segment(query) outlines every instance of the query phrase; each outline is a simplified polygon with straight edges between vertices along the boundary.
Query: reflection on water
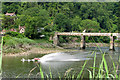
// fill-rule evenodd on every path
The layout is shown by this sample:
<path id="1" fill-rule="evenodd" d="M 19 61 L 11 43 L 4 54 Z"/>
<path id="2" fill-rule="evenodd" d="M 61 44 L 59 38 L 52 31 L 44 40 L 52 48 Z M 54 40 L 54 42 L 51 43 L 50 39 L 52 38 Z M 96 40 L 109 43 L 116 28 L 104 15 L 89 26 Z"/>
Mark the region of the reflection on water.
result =
<path id="1" fill-rule="evenodd" d="M 58 77 L 58 73 L 62 76 L 64 76 L 64 74 L 68 69 L 72 68 L 73 71 L 76 71 L 77 74 L 81 69 L 83 65 L 85 60 L 88 60 L 88 62 L 86 66 L 86 68 L 88 68 L 92 66 L 93 65 L 93 61 L 94 53 L 92 53 L 93 49 L 94 51 L 95 49 L 96 48 L 92 47 L 90 48 L 86 48 L 86 50 L 79 50 L 74 52 L 64 53 L 59 53 L 61 54 L 56 53 L 55 52 L 55 56 L 57 54 L 57 59 L 54 55 L 54 60 L 41 62 L 39 63 L 41 66 L 44 73 L 45 74 L 50 74 L 49 69 L 50 68 L 53 75 L 53 77 Z M 28 56 L 12 57 L 3 57 L 3 63 L 2 67 L 3 71 L 2 76 L 5 78 L 13 78 L 17 77 L 26 78 L 28 77 L 33 78 L 41 77 L 38 75 L 37 75 L 39 72 L 39 68 L 37 68 L 33 71 L 31 73 L 30 72 L 32 69 L 37 66 L 37 63 L 33 62 L 21 62 L 20 60 L 23 58 L 28 59 L 32 59 L 36 57 L 41 57 L 44 55 L 38 54 L 32 54 Z M 109 48 L 107 47 L 101 47 L 101 49 L 104 53 L 105 50 L 106 52 L 107 53 L 105 57 L 107 61 L 109 67 L 112 66 L 111 61 L 108 55 L 111 55 L 114 61 L 117 62 L 119 58 L 120 54 L 118 53 L 120 53 L 119 48 L 116 48 L 116 51 L 109 51 Z M 98 48 L 97 50 L 99 50 L 95 53 L 97 53 L 96 66 L 100 66 L 98 65 L 101 61 L 101 53 Z M 72 59 L 76 59 L 78 60 L 79 58 L 79 61 L 69 61 Z M 89 71 L 85 70 L 86 72 L 87 73 Z M 28 76 L 29 72 L 30 74 L 30 76 Z M 87 77 L 89 76 L 87 76 L 88 74 L 86 74 L 86 76 Z M 45 58 L 48 59 L 48 58 L 49 57 Z M 65 60 L 67 61 L 64 61 Z"/>

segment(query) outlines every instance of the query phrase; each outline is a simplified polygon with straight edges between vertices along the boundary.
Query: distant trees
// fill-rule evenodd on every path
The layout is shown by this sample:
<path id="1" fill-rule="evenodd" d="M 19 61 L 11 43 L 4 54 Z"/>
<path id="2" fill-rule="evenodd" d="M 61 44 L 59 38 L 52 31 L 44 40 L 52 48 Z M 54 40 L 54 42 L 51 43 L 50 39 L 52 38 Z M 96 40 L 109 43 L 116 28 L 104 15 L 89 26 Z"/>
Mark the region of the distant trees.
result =
<path id="1" fill-rule="evenodd" d="M 9 29 L 13 27 L 16 27 L 16 23 L 15 22 L 16 16 L 3 16 L 2 23 L 2 28 L 6 28 Z"/>
<path id="2" fill-rule="evenodd" d="M 83 30 L 80 24 L 82 20 L 79 16 L 76 16 L 72 19 L 71 20 L 72 31 L 77 31 L 81 32 Z"/>
<path id="3" fill-rule="evenodd" d="M 71 31 L 71 27 L 72 28 L 70 23 L 71 23 L 69 18 L 65 15 L 62 13 L 58 13 L 55 17 L 54 23 L 57 25 L 56 28 L 57 31 L 62 31 L 60 32 L 64 31 L 62 32 L 67 32 Z"/>
<path id="4" fill-rule="evenodd" d="M 23 14 L 22 18 L 20 18 L 20 24 L 24 24 L 26 27 L 25 35 L 30 38 L 38 38 L 38 36 L 41 36 L 39 35 L 43 33 L 40 33 L 40 28 L 43 28 L 48 24 L 49 18 L 48 12 L 44 9 L 40 9 L 35 7 L 32 8 L 29 8 L 23 12 L 24 16 Z"/>
<path id="5" fill-rule="evenodd" d="M 84 3 L 76 2 L 70 2 L 72 3 L 66 2 L 26 2 L 3 2 L 2 12 L 5 14 L 7 12 L 15 12 L 17 16 L 16 20 L 14 21 L 12 17 L 8 16 L 4 16 L 2 27 L 8 29 L 14 27 L 18 28 L 17 27 L 18 25 L 25 26 L 26 26 L 26 28 L 25 35 L 30 38 L 40 38 L 39 36 L 44 34 L 47 36 L 49 36 L 56 31 L 63 32 L 72 32 L 70 31 L 82 32 L 85 28 L 87 31 L 88 32 L 99 32 L 97 31 L 104 32 L 118 32 L 118 22 L 119 18 L 118 15 L 120 12 L 118 11 L 119 7 L 118 4 L 120 4 L 120 3 L 99 3 L 91 3 L 93 2 L 88 3 L 82 2 Z M 41 31 L 41 28 L 45 28 L 43 29 Z"/>

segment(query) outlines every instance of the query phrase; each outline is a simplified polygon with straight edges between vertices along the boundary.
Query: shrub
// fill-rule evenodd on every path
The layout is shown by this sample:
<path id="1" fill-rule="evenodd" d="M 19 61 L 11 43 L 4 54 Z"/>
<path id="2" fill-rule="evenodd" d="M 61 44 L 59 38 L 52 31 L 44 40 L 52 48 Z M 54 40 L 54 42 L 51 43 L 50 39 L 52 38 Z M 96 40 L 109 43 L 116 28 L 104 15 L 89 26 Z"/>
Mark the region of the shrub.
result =
<path id="1" fill-rule="evenodd" d="M 31 44 L 35 44 L 35 41 L 32 40 L 28 38 L 24 38 L 22 39 L 23 43 L 31 45 Z"/>
<path id="2" fill-rule="evenodd" d="M 4 36 L 3 41 L 3 46 L 5 43 L 6 42 L 11 39 L 11 36 L 7 35 L 8 36 Z"/>
<path id="3" fill-rule="evenodd" d="M 6 48 L 16 48 L 18 43 L 12 39 L 8 40 L 6 43 L 5 41 L 5 45 L 8 47 Z"/>
<path id="4" fill-rule="evenodd" d="M 120 43 L 120 40 L 115 40 L 116 43 Z"/>
<path id="5" fill-rule="evenodd" d="M 8 49 L 3 51 L 5 53 L 18 53 L 22 51 L 19 49 Z"/>
<path id="6" fill-rule="evenodd" d="M 5 50 L 4 51 L 8 53 L 9 51 L 13 53 L 17 52 L 15 53 L 18 53 L 20 51 L 26 50 L 30 48 L 29 45 L 32 45 L 36 43 L 32 40 L 27 38 L 20 38 L 12 37 L 8 35 L 6 37 L 5 35 L 3 42 L 4 40 L 4 48 Z M 18 49 L 20 50 L 17 50 Z M 14 51 L 15 51 L 15 52 L 14 52 Z"/>
<path id="7" fill-rule="evenodd" d="M 12 37 L 23 38 L 25 37 L 25 35 L 21 33 L 10 31 L 11 32 L 6 32 L 5 35 L 8 35 Z"/>

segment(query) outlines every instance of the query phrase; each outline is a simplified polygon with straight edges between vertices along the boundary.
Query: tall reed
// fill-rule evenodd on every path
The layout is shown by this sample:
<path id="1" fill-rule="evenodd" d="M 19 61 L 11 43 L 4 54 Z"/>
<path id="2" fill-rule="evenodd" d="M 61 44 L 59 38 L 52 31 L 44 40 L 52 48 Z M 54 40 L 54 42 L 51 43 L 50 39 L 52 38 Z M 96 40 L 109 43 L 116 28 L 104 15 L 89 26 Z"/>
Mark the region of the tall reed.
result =
<path id="1" fill-rule="evenodd" d="M 2 72 L 2 56 L 3 44 L 3 37 L 2 35 L 1 44 L 1 50 L 0 61 L 0 72 Z"/>
<path id="2" fill-rule="evenodd" d="M 103 52 L 102 51 L 99 45 L 96 44 L 102 54 L 102 59 L 100 64 L 98 68 L 96 66 L 95 68 L 96 60 L 96 55 L 95 53 L 94 60 L 93 67 L 90 68 L 93 68 L 93 74 L 92 71 L 88 70 L 89 72 L 89 78 L 115 78 L 120 79 L 120 77 L 118 77 L 116 70 L 115 64 L 111 56 L 109 54 L 111 61 L 112 59 L 113 68 L 114 68 L 113 72 L 115 73 L 111 74 L 108 68 L 107 61 L 106 63 L 105 54 L 107 53 Z M 98 73 L 94 71 L 97 70 L 98 70 Z M 96 76 L 94 75 L 97 74 Z M 103 43 L 102 41 L 101 43 Z M 94 42 L 94 39 L 93 40 Z"/>
<path id="3" fill-rule="evenodd" d="M 2 56 L 3 44 L 3 37 L 2 35 L 1 44 L 1 48 L 0 61 L 0 76 L 2 76 Z"/>

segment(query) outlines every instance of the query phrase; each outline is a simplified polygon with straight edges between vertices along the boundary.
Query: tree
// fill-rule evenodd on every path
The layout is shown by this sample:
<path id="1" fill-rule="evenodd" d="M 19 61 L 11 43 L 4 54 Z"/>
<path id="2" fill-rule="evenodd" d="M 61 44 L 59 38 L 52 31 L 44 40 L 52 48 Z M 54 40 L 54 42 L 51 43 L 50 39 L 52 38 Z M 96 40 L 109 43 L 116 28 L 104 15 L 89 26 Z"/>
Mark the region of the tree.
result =
<path id="1" fill-rule="evenodd" d="M 98 32 L 100 28 L 99 23 L 95 21 L 89 20 L 91 19 L 85 19 L 87 20 L 82 20 L 80 24 L 81 24 L 81 27 L 83 27 L 83 29 L 86 29 L 88 33 L 90 31 L 91 32 Z"/>
<path id="2" fill-rule="evenodd" d="M 20 24 L 24 24 L 26 26 L 25 35 L 30 38 L 39 38 L 40 34 L 43 34 L 38 32 L 40 31 L 37 31 L 41 29 L 39 28 L 43 28 L 47 25 L 49 18 L 48 12 L 46 10 L 37 8 L 38 7 L 32 7 L 34 8 L 29 8 L 25 11 L 24 12 L 23 14 L 25 15 L 21 16 L 20 21 L 19 19 L 20 23 Z"/>
<path id="3" fill-rule="evenodd" d="M 72 20 L 71 18 L 72 31 L 81 31 L 82 28 L 80 24 L 81 22 L 81 18 L 79 16 L 75 16 Z"/>
<path id="4" fill-rule="evenodd" d="M 15 21 L 16 17 L 17 16 L 5 16 L 4 14 L 2 22 L 2 28 L 4 28 L 8 29 L 16 27 Z"/>
<path id="5" fill-rule="evenodd" d="M 57 31 L 61 31 L 66 32 L 72 31 L 71 28 L 70 22 L 71 23 L 68 17 L 62 13 L 58 13 L 55 18 L 54 22 L 57 26 Z"/>

